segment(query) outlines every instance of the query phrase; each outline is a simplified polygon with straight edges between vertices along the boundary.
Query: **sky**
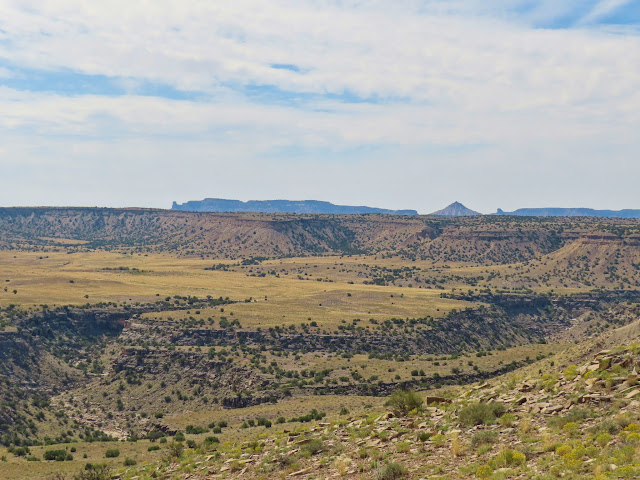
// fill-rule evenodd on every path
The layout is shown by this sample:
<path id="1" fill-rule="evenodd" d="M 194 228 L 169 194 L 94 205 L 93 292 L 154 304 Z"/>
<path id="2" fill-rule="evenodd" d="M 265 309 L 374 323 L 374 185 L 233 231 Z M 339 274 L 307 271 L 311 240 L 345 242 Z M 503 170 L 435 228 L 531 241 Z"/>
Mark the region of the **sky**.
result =
<path id="1" fill-rule="evenodd" d="M 205 198 L 325 200 L 340 204 L 434 211 L 456 200 L 484 213 L 528 207 L 640 208 L 640 0 L 286 0 L 181 1 L 158 0 L 85 2 L 58 0 L 1 0 L 0 5 L 0 206 L 45 205 L 170 207 L 172 203 Z"/>

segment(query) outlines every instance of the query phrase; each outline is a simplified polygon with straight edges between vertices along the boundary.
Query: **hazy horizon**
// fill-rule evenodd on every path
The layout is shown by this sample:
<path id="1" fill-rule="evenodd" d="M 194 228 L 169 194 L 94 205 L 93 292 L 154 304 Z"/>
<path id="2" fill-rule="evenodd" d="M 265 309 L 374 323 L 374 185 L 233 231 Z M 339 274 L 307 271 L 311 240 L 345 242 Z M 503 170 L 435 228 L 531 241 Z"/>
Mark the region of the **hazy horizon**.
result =
<path id="1" fill-rule="evenodd" d="M 250 198 L 245 200 L 236 198 L 205 197 L 198 199 L 194 199 L 176 202 L 180 204 L 190 201 L 199 201 L 209 198 L 214 198 L 224 200 L 239 200 L 244 202 L 255 201 L 290 201 L 294 202 L 307 201 L 315 201 L 328 202 L 335 205 L 355 207 L 365 207 L 394 210 L 417 210 L 419 215 L 426 215 L 447 207 L 457 201 L 452 201 L 441 206 L 428 211 L 424 211 L 417 209 L 412 206 L 408 206 L 397 208 L 390 208 L 384 205 L 374 205 L 361 203 L 345 204 L 338 203 L 328 200 L 313 198 L 301 198 L 297 199 L 279 198 L 272 198 L 260 199 Z M 41 207 L 64 208 L 132 208 L 149 209 L 172 210 L 172 203 L 164 206 L 126 205 L 127 204 L 110 206 L 104 205 L 49 205 L 45 204 L 39 205 L 0 205 L 0 208 L 37 208 Z M 532 206 L 518 207 L 508 210 L 501 207 L 497 207 L 491 211 L 481 211 L 471 206 L 458 201 L 464 206 L 483 215 L 495 214 L 499 208 L 507 213 L 519 210 L 536 209 L 589 209 L 601 211 L 640 210 L 632 206 L 619 209 L 614 209 L 586 206 Z"/>

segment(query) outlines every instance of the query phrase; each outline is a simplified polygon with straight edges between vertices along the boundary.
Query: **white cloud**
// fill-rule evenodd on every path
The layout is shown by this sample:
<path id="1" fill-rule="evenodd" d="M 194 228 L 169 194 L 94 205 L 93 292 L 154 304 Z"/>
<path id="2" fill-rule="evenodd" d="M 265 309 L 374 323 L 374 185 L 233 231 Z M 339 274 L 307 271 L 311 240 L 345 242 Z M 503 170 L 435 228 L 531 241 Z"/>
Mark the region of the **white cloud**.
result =
<path id="1" fill-rule="evenodd" d="M 88 203 L 98 194 L 108 199 L 115 182 L 96 187 L 91 172 L 109 179 L 111 167 L 149 175 L 149 185 L 136 188 L 149 199 L 156 183 L 171 178 L 174 190 L 190 194 L 178 181 L 188 182 L 188 176 L 170 174 L 176 162 L 207 174 L 227 170 L 235 173 L 224 177 L 228 197 L 237 192 L 261 192 L 279 197 L 302 194 L 310 188 L 303 174 L 331 182 L 341 161 L 353 180 L 364 163 L 368 166 L 351 199 L 346 182 L 333 195 L 339 199 L 407 207 L 424 200 L 419 175 L 387 174 L 384 165 L 399 165 L 438 179 L 442 185 L 431 187 L 435 209 L 446 191 L 462 184 L 472 192 L 474 182 L 457 178 L 455 164 L 487 182 L 529 173 L 532 162 L 565 182 L 547 181 L 546 193 L 568 187 L 584 204 L 593 193 L 565 183 L 572 173 L 592 178 L 586 168 L 600 172 L 597 159 L 605 157 L 612 171 L 637 168 L 630 164 L 638 154 L 637 132 L 640 127 L 640 38 L 630 32 L 613 34 L 594 27 L 566 30 L 533 29 L 527 24 L 575 12 L 578 2 L 543 1 L 514 21 L 514 1 L 354 1 L 344 2 L 235 0 L 231 2 L 9 1 L 0 2 L 0 57 L 14 67 L 113 76 L 131 94 L 118 97 L 94 95 L 65 96 L 0 87 L 0 166 L 6 173 L 0 179 L 5 204 L 29 190 L 17 192 L 20 184 L 33 185 L 59 201 Z M 207 93 L 205 99 L 190 102 L 135 95 L 146 81 Z M 282 101 L 271 103 L 245 97 L 243 86 L 266 86 L 284 91 Z M 155 205 L 168 205 L 172 184 L 168 183 L 152 198 Z M 338 96 L 345 94 L 381 99 L 378 103 L 347 103 Z M 539 195 L 535 189 L 523 187 L 503 192 L 520 199 Z M 48 172 L 39 183 L 21 178 L 29 167 Z M 417 186 L 399 191 L 382 188 L 388 178 Z M 620 1 L 603 1 L 589 14 L 598 16 L 619 5 Z M 65 172 L 76 172 L 88 187 L 70 189 L 70 177 Z M 240 170 L 255 171 L 268 165 L 270 173 L 249 180 Z M 274 63 L 300 66 L 302 73 L 271 68 Z M 67 186 L 59 191 L 44 183 L 52 177 Z M 614 188 L 598 195 L 622 198 L 624 193 Z M 132 188 L 125 188 L 121 198 L 135 200 Z M 208 195 L 205 181 L 192 197 Z M 277 195 L 278 178 L 290 179 L 279 186 L 288 189 Z M 491 211 L 496 201 L 486 198 L 484 208 Z M 290 172 L 292 162 L 302 166 L 299 174 Z M 267 176 L 271 182 L 271 190 L 259 184 Z M 352 152 L 367 149 L 367 159 Z M 488 195 L 477 187 L 475 198 Z M 538 156 L 553 159 L 546 165 Z M 582 169 L 575 159 L 585 159 Z"/>

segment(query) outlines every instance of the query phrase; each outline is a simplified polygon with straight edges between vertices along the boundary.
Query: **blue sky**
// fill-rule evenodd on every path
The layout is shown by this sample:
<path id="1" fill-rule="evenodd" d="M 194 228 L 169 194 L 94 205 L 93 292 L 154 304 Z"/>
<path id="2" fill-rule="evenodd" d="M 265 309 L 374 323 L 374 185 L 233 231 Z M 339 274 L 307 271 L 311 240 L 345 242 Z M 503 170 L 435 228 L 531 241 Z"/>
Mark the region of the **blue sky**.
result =
<path id="1" fill-rule="evenodd" d="M 212 197 L 247 199 L 321 199 L 339 203 L 415 209 L 426 213 L 457 200 L 483 212 L 534 206 L 583 206 L 601 208 L 640 208 L 636 184 L 640 169 L 640 1 L 616 0 L 479 0 L 319 1 L 249 0 L 203 4 L 169 1 L 134 4 L 118 0 L 88 4 L 59 0 L 47 2 L 5 0 L 0 7 L 0 205 L 80 205 L 169 207 L 171 202 Z"/>

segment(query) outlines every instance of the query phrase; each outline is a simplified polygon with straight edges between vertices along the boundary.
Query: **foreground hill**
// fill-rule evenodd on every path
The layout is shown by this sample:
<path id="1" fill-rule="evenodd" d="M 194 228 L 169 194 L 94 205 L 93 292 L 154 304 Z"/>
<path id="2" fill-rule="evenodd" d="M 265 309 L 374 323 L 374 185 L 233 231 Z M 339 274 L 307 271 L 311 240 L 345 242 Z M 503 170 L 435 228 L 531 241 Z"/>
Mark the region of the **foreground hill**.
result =
<path id="1" fill-rule="evenodd" d="M 164 461 L 148 466 L 134 467 L 123 473 L 123 478 L 138 478 L 153 471 L 153 477 L 178 479 L 285 478 L 316 479 L 325 478 L 366 479 L 487 479 L 528 478 L 543 479 L 562 478 L 581 479 L 638 478 L 640 471 L 636 458 L 640 443 L 638 369 L 639 346 L 635 344 L 598 352 L 586 361 L 557 368 L 552 361 L 545 361 L 538 373 L 523 371 L 492 382 L 484 382 L 470 388 L 447 391 L 438 396 L 398 393 L 388 400 L 389 409 L 353 417 L 348 414 L 307 427 L 268 430 L 244 441 L 224 444 L 201 442 L 186 451 L 173 442 Z"/>
<path id="2" fill-rule="evenodd" d="M 30 447 L 28 453 L 33 459 L 52 451 L 96 457 L 95 451 L 108 452 L 106 461 L 90 463 L 73 476 L 59 473 L 55 480 L 164 479 L 179 480 L 297 478 L 307 480 L 342 478 L 350 480 L 453 479 L 614 479 L 637 478 L 640 474 L 637 458 L 640 447 L 640 366 L 639 321 L 574 345 L 550 358 L 543 358 L 514 372 L 469 386 L 454 386 L 426 392 L 399 391 L 386 398 L 385 404 L 368 405 L 362 410 L 352 412 L 345 408 L 329 415 L 314 409 L 303 417 L 282 416 L 275 421 L 259 416 L 232 427 L 226 420 L 207 421 L 192 413 L 185 431 L 156 430 L 146 438 L 127 442 L 107 441 L 106 446 L 94 446 L 95 440 L 64 445 Z M 4 466 L 8 478 L 14 478 L 19 469 L 30 463 L 13 455 Z M 60 470 L 76 461 L 44 462 Z"/>

